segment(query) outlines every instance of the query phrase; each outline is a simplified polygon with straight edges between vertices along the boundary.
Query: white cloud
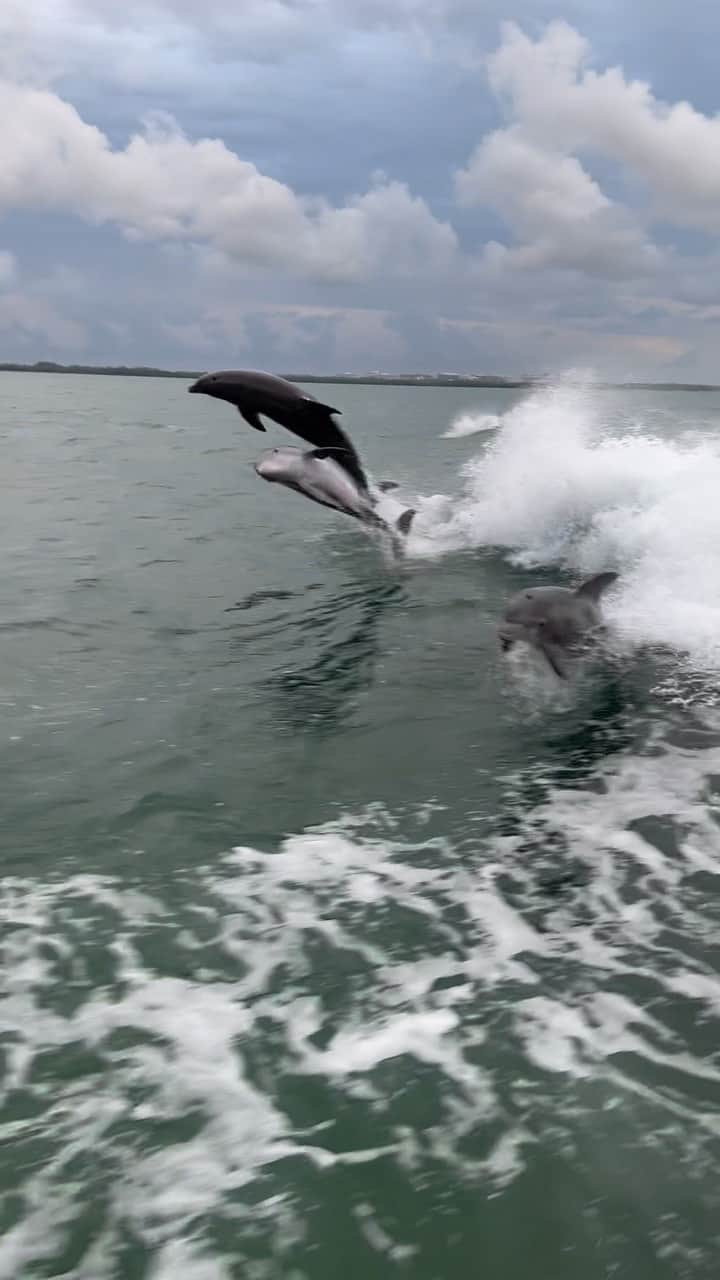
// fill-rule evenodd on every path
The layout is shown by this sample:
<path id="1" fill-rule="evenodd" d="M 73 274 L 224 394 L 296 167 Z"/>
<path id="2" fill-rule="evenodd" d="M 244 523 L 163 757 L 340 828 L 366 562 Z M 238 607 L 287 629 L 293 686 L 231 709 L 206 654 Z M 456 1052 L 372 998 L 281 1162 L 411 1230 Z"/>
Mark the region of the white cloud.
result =
<path id="1" fill-rule="evenodd" d="M 632 180 L 642 180 L 651 202 L 650 214 L 685 226 L 699 226 L 715 233 L 720 227 L 720 116 L 707 117 L 686 102 L 666 104 L 654 96 L 648 83 L 628 79 L 618 67 L 599 72 L 589 66 L 590 48 L 587 40 L 565 22 L 552 23 L 540 39 L 533 41 L 514 24 L 506 24 L 501 45 L 489 61 L 490 83 L 530 144 L 570 153 L 601 155 L 619 163 Z"/>
<path id="2" fill-rule="evenodd" d="M 113 149 L 104 133 L 85 122 L 71 105 L 52 92 L 6 83 L 0 87 L 0 115 L 14 124 L 0 138 L 0 209 L 44 209 L 73 213 L 89 222 L 117 224 L 130 237 L 164 241 L 181 240 L 212 245 L 241 263 L 327 281 L 359 281 L 379 271 L 394 277 L 418 271 L 429 274 L 449 268 L 458 243 L 452 227 L 435 219 L 426 204 L 397 181 L 380 186 L 335 208 L 322 198 L 299 197 L 290 187 L 261 173 L 253 163 L 241 159 L 218 139 L 188 140 L 169 117 L 156 117 L 121 150 Z"/>
<path id="3" fill-rule="evenodd" d="M 455 176 L 459 203 L 492 207 L 501 215 L 513 235 L 512 243 L 487 245 L 484 261 L 486 269 L 571 269 L 592 276 L 626 281 L 678 270 L 677 255 L 657 249 L 650 231 L 658 223 L 716 231 L 720 226 L 720 116 L 707 117 L 684 101 L 669 105 L 657 100 L 648 84 L 628 79 L 620 68 L 592 69 L 589 43 L 566 22 L 553 22 L 537 40 L 529 37 L 514 23 L 505 24 L 500 45 L 488 60 L 489 81 L 505 112 L 507 125 L 482 139 L 465 168 Z M 628 203 L 609 199 L 591 170 L 599 163 L 624 180 Z M 693 271 L 687 261 L 679 270 Z"/>
<path id="4" fill-rule="evenodd" d="M 489 81 L 508 118 L 507 126 L 485 137 L 455 180 L 460 203 L 491 206 L 502 215 L 516 238 L 514 245 L 489 245 L 485 260 L 492 268 L 566 268 L 594 276 L 627 280 L 660 271 L 669 259 L 653 244 L 649 228 L 660 219 L 674 218 L 680 225 L 716 225 L 720 217 L 720 119 L 709 119 L 682 102 L 670 108 L 656 101 L 647 85 L 627 80 L 617 67 L 599 73 L 587 66 L 590 45 L 566 22 L 554 22 L 534 41 L 512 23 L 504 25 L 501 45 L 488 60 Z M 643 205 L 632 207 L 610 199 L 586 165 L 601 157 L 622 170 L 636 193 L 641 182 L 647 194 Z"/>
<path id="5" fill-rule="evenodd" d="M 456 179 L 458 199 L 464 205 L 489 205 L 498 210 L 515 233 L 519 244 L 511 250 L 495 243 L 487 247 L 486 264 L 497 267 L 507 265 L 524 269 L 565 268 L 583 271 L 587 274 L 621 278 L 656 268 L 659 263 L 659 254 L 623 211 L 610 201 L 576 158 L 537 145 L 527 138 L 520 129 L 513 127 L 489 134 L 476 149 L 466 169 L 459 172 Z"/>

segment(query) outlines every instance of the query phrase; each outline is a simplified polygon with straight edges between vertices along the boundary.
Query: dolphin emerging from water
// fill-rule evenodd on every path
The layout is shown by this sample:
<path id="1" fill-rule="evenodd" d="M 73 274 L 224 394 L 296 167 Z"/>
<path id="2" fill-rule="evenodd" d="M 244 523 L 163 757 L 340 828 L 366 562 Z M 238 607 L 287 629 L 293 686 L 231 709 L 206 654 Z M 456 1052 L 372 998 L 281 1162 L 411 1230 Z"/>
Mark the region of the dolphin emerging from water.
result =
<path id="1" fill-rule="evenodd" d="M 531 588 L 521 592 L 512 598 L 507 607 L 498 632 L 502 651 L 507 652 L 517 640 L 523 642 L 542 652 L 554 672 L 562 679 L 568 678 L 567 660 L 578 648 L 583 639 L 587 638 L 603 624 L 599 604 L 602 594 L 619 578 L 617 573 L 609 571 L 601 573 L 585 581 L 575 590 L 555 586 Z"/>
<path id="2" fill-rule="evenodd" d="M 267 417 L 318 448 L 334 448 L 337 463 L 344 468 L 361 489 L 367 490 L 367 479 L 355 449 L 348 437 L 332 418 L 341 411 L 319 401 L 294 383 L 275 375 L 252 370 L 208 372 L 188 388 L 189 393 L 203 394 L 223 400 L 235 406 L 245 421 L 257 431 L 266 431 L 258 415 Z"/>
<path id="3" fill-rule="evenodd" d="M 397 549 L 397 534 L 407 535 L 415 513 L 413 509 L 406 509 L 392 527 L 375 512 L 375 500 L 366 486 L 360 486 L 349 473 L 341 460 L 342 454 L 334 449 L 320 448 L 304 452 L 294 447 L 268 449 L 255 463 L 256 473 L 265 480 L 293 489 L 319 504 L 347 514 L 367 525 L 390 534 Z"/>

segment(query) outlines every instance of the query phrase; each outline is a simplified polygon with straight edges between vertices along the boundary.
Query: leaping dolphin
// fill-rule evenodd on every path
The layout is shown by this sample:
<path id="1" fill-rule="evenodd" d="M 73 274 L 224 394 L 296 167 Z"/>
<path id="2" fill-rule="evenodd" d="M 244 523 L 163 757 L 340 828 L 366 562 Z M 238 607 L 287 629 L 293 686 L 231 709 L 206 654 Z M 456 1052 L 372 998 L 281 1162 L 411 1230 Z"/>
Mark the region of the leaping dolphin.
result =
<path id="1" fill-rule="evenodd" d="M 294 447 L 268 449 L 255 463 L 256 473 L 266 481 L 283 485 L 300 493 L 319 504 L 347 514 L 367 525 L 390 534 L 397 549 L 397 534 L 407 535 L 415 513 L 413 509 L 404 510 L 393 528 L 374 511 L 374 500 L 367 489 L 359 486 L 341 462 L 334 449 L 320 448 L 304 452 Z"/>
<path id="2" fill-rule="evenodd" d="M 585 581 L 575 590 L 554 586 L 531 588 L 521 592 L 512 598 L 507 607 L 498 631 L 502 651 L 507 652 L 517 640 L 526 643 L 542 652 L 554 672 L 562 679 L 568 678 L 567 658 L 579 648 L 580 642 L 603 624 L 599 604 L 601 596 L 618 578 L 618 573 L 609 571 L 601 573 Z"/>
<path id="3" fill-rule="evenodd" d="M 245 421 L 257 431 L 266 431 L 258 415 L 267 417 L 318 448 L 334 448 L 337 463 L 345 469 L 360 489 L 367 490 L 368 482 L 354 446 L 332 417 L 342 411 L 321 402 L 295 384 L 281 377 L 260 371 L 238 370 L 207 373 L 189 387 L 188 392 L 203 394 L 226 401 L 236 407 Z"/>

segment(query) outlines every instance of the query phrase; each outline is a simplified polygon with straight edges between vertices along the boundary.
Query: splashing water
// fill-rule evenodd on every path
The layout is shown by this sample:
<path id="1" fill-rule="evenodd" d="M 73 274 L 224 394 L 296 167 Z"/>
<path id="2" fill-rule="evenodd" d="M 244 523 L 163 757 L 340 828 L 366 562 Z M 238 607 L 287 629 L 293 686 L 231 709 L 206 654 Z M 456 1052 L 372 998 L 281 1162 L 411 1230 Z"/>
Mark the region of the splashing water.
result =
<path id="1" fill-rule="evenodd" d="M 502 416 L 490 413 L 462 413 L 455 418 L 447 429 L 442 434 L 444 438 L 460 438 L 497 429 L 502 423 Z"/>
<path id="2" fill-rule="evenodd" d="M 720 669 L 720 527 L 720 439 L 708 426 L 673 440 L 626 419 L 607 422 L 608 398 L 595 397 L 589 388 L 560 384 L 534 393 L 503 416 L 499 434 L 463 470 L 464 487 L 459 496 L 435 495 L 421 500 L 409 546 L 411 555 L 436 558 L 452 550 L 495 546 L 509 552 L 511 562 L 525 567 L 556 566 L 580 575 L 617 568 L 622 578 L 607 604 L 606 615 L 633 643 L 670 646 L 686 655 L 695 668 Z"/>
<path id="3" fill-rule="evenodd" d="M 720 712 L 703 705 L 719 680 L 659 652 L 605 666 L 564 690 L 542 666 L 525 689 L 493 643 L 497 609 L 521 581 L 574 581 L 598 568 L 621 570 L 605 610 L 632 634 L 675 641 L 674 625 L 696 665 L 715 630 L 719 396 L 594 392 L 567 385 L 533 394 L 473 396 L 468 403 L 503 415 L 496 429 L 460 445 L 436 438 L 457 411 L 458 397 L 409 388 L 349 389 L 378 475 L 402 479 L 419 454 L 428 498 L 383 494 L 380 515 L 418 506 L 408 556 L 381 570 L 376 549 L 343 519 L 257 488 L 249 466 L 229 480 L 224 453 L 239 448 L 232 414 L 214 418 L 212 448 L 184 386 L 164 381 L 8 374 L 1 386 L 7 538 L 3 606 L 3 873 L 0 885 L 0 1128 L 6 1181 L 0 1201 L 0 1280 L 62 1275 L 72 1280 L 325 1280 L 336 1275 L 465 1279 L 479 1268 L 507 1280 L 549 1276 L 556 1280 L 707 1280 L 716 1273 L 720 1234 L 720 897 Z M 668 678 L 686 701 L 656 696 L 657 678 Z M 183 427 L 182 448 L 151 424 Z M 474 460 L 454 479 L 459 448 Z"/>

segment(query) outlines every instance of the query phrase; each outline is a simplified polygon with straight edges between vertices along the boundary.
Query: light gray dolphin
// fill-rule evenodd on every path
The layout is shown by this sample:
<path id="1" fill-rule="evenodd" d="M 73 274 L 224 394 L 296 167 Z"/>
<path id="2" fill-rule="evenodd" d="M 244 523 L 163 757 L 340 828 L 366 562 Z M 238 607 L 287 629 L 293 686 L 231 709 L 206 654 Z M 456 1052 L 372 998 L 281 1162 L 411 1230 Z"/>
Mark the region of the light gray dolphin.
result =
<path id="1" fill-rule="evenodd" d="M 255 472 L 263 479 L 295 490 L 316 503 L 344 513 L 372 527 L 390 534 L 397 546 L 397 534 L 407 535 L 415 513 L 413 509 L 406 509 L 392 527 L 375 512 L 375 498 L 368 489 L 359 486 L 335 455 L 335 450 L 326 447 L 305 452 L 295 448 L 286 447 L 266 450 L 255 463 Z"/>
<path id="2" fill-rule="evenodd" d="M 603 572 L 585 581 L 575 590 L 554 586 L 532 588 L 522 591 L 512 598 L 507 607 L 498 631 L 502 651 L 507 652 L 516 641 L 523 642 L 542 652 L 555 673 L 565 680 L 569 675 L 567 659 L 603 624 L 599 604 L 602 593 L 618 579 L 616 572 Z"/>

